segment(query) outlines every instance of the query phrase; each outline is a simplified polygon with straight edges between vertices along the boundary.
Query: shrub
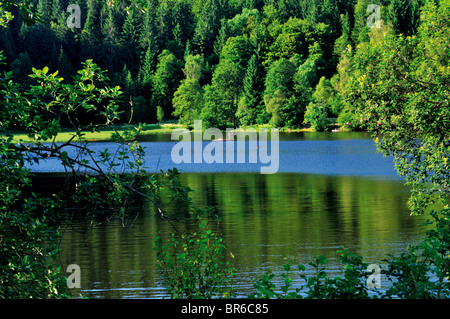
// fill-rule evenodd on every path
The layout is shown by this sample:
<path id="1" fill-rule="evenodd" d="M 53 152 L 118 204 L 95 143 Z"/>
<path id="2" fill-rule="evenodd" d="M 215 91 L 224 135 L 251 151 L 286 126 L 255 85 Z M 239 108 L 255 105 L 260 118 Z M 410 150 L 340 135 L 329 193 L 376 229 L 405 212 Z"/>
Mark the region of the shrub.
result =
<path id="1" fill-rule="evenodd" d="M 173 234 L 166 244 L 163 244 L 161 237 L 157 237 L 153 249 L 157 251 L 158 265 L 162 271 L 166 284 L 169 293 L 172 298 L 200 298 L 229 297 L 233 295 L 232 288 L 230 284 L 230 280 L 233 275 L 233 269 L 226 260 L 226 247 L 222 238 L 209 229 L 206 221 L 202 221 L 199 225 L 198 231 L 188 235 L 177 236 L 177 234 Z"/>

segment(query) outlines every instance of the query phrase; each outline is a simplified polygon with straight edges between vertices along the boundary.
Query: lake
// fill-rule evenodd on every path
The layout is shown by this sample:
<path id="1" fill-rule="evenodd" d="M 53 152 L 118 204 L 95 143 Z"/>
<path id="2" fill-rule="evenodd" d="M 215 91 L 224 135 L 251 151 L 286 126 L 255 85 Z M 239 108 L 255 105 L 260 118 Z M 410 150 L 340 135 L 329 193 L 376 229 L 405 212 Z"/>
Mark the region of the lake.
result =
<path id="1" fill-rule="evenodd" d="M 321 254 L 330 260 L 328 268 L 332 274 L 339 272 L 336 253 L 342 246 L 363 256 L 365 262 L 383 265 L 383 259 L 389 254 L 397 254 L 422 239 L 425 230 L 420 226 L 427 218 L 410 216 L 406 204 L 409 192 L 395 172 L 392 160 L 377 152 L 374 143 L 366 133 L 341 133 L 301 133 L 281 134 L 279 148 L 279 169 L 277 174 L 259 174 L 260 164 L 194 163 L 177 165 L 181 172 L 180 181 L 194 190 L 192 197 L 197 206 L 213 206 L 221 220 L 217 227 L 223 235 L 228 248 L 236 258 L 228 258 L 237 271 L 235 291 L 242 298 L 253 292 L 253 281 L 269 268 L 278 274 L 288 257 L 298 263 L 306 264 Z M 138 208 L 139 216 L 131 227 L 124 228 L 119 220 L 101 224 L 86 232 L 86 222 L 80 221 L 65 231 L 61 245 L 63 265 L 78 264 L 81 270 L 81 289 L 74 290 L 92 298 L 167 298 L 162 276 L 156 267 L 156 255 L 152 248 L 156 235 L 167 239 L 174 231 L 166 221 L 155 215 L 154 208 L 146 204 Z M 143 142 L 150 155 L 148 165 L 152 169 L 167 169 L 174 166 L 169 157 L 174 143 L 166 136 L 157 140 L 149 138 Z M 51 162 L 31 167 L 35 172 L 58 172 L 59 168 Z M 98 142 L 95 146 L 98 150 L 114 145 Z M 171 205 L 172 214 L 183 213 L 179 206 Z M 44 179 L 45 186 L 58 188 L 57 180 L 50 183 Z M 388 283 L 382 280 L 382 287 Z"/>

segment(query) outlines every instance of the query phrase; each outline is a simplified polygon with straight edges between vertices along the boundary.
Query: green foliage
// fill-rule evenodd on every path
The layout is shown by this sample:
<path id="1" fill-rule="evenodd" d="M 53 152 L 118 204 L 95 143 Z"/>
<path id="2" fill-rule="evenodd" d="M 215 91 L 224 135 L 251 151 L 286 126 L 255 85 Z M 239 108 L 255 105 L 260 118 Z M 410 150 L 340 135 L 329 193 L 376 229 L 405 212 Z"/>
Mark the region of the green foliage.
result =
<path id="1" fill-rule="evenodd" d="M 174 95 L 172 102 L 174 109 L 173 115 L 179 117 L 181 123 L 192 127 L 195 120 L 199 118 L 203 102 L 203 89 L 201 86 L 200 82 L 203 76 L 204 70 L 204 59 L 199 55 L 193 56 L 188 54 L 185 58 L 186 62 L 183 71 L 185 75 L 185 79 L 181 80 L 181 83 Z"/>
<path id="2" fill-rule="evenodd" d="M 18 81 L 23 80 L 26 78 L 31 71 L 32 67 L 31 61 L 27 53 L 20 53 L 18 57 L 11 65 L 11 69 L 13 73 L 14 78 Z"/>
<path id="3" fill-rule="evenodd" d="M 289 104 L 283 109 L 283 113 L 286 114 L 286 125 L 297 127 L 301 125 L 306 115 L 307 106 L 313 101 L 313 95 L 314 88 L 318 81 L 318 66 L 322 58 L 323 53 L 318 43 L 316 42 L 309 47 L 310 54 L 307 60 L 298 67 L 293 79 L 294 83 L 294 94 L 291 99 Z"/>
<path id="4" fill-rule="evenodd" d="M 18 82 L 27 86 L 29 80 L 24 72 L 30 65 L 24 58 L 28 55 L 31 65 L 38 69 L 48 65 L 52 73 L 58 70 L 65 80 L 77 74 L 73 71 L 82 68 L 82 61 L 91 60 L 104 70 L 114 85 L 121 84 L 121 73 L 126 65 L 134 84 L 133 94 L 124 88 L 124 101 L 120 103 L 120 110 L 130 115 L 123 122 L 156 122 L 157 105 L 161 106 L 168 120 L 175 116 L 182 123 L 190 122 L 175 108 L 192 109 L 184 99 L 185 94 L 199 100 L 192 116 L 218 126 L 268 124 L 301 127 L 316 83 L 298 85 L 294 93 L 265 87 L 265 82 L 274 63 L 280 59 L 293 62 L 298 66 L 306 63 L 317 80 L 323 76 L 331 78 L 348 45 L 356 46 L 360 42 L 367 42 L 370 31 L 365 25 L 368 1 L 345 2 L 310 0 L 299 3 L 292 1 L 252 1 L 238 2 L 229 0 L 187 1 L 183 0 L 169 1 L 144 0 L 100 2 L 83 0 L 79 3 L 84 18 L 80 29 L 66 28 L 67 15 L 60 0 L 37 1 L 35 8 L 9 1 L 1 3 L 5 8 L 5 22 L 11 19 L 12 7 L 17 8 L 25 20 L 17 20 L 0 41 L 8 60 L 8 69 L 13 70 Z M 408 10 L 402 13 L 402 1 L 395 0 L 382 9 L 386 25 L 392 25 L 396 33 L 402 31 L 396 27 L 404 25 L 410 35 L 416 33 L 421 2 L 415 0 L 407 6 Z M 200 55 L 204 61 L 203 76 L 199 83 L 182 83 L 182 70 L 186 62 L 183 58 L 189 55 Z M 311 50 L 316 44 L 322 49 L 322 60 L 310 63 L 316 53 Z M 234 71 L 235 83 L 222 79 L 224 71 Z M 271 91 L 268 104 L 263 102 L 266 90 Z M 254 73 L 255 63 L 249 61 L 255 55 L 257 73 Z M 139 101 L 140 107 L 133 107 L 134 100 Z M 407 26 L 402 22 L 411 19 Z"/>
<path id="5" fill-rule="evenodd" d="M 217 127 L 223 127 L 229 124 L 233 127 L 236 127 L 237 122 L 236 115 L 239 99 L 241 93 L 244 74 L 244 69 L 239 63 L 234 61 L 231 59 L 224 59 L 219 63 L 214 72 L 211 85 L 205 88 L 204 103 L 204 107 L 202 111 L 202 118 L 205 122 Z"/>
<path id="6" fill-rule="evenodd" d="M 153 101 L 156 105 L 160 105 L 165 113 L 170 114 L 174 111 L 171 103 L 173 95 L 181 79 L 181 67 L 176 57 L 169 50 L 164 50 L 158 57 L 158 63 L 154 74 L 152 78 L 153 82 L 153 93 L 154 91 Z"/>
<path id="7" fill-rule="evenodd" d="M 243 80 L 243 88 L 242 95 L 239 102 L 238 110 L 236 115 L 239 119 L 241 125 L 252 125 L 256 123 L 258 115 L 261 117 L 265 108 L 262 104 L 261 88 L 263 87 L 262 70 L 255 54 L 249 60 L 245 76 Z"/>
<path id="8" fill-rule="evenodd" d="M 178 88 L 174 95 L 173 101 L 174 109 L 173 115 L 180 117 L 180 123 L 184 124 L 190 127 L 193 126 L 194 120 L 198 119 L 200 115 L 200 111 L 203 103 L 202 101 L 203 97 L 203 90 L 198 81 L 194 79 L 184 79 L 182 83 Z"/>
<path id="9" fill-rule="evenodd" d="M 160 192 L 164 190 L 173 200 L 182 200 L 190 207 L 191 203 L 187 195 L 189 191 L 178 183 L 176 170 L 149 175 L 143 167 L 145 152 L 137 141 L 141 126 L 122 133 L 115 131 L 111 137 L 116 143 L 116 150 L 93 151 L 87 141 L 79 141 L 85 133 L 98 131 L 102 126 L 110 125 L 118 120 L 120 112 L 117 102 L 121 95 L 120 87 L 108 87 L 109 80 L 94 62 L 87 60 L 71 82 L 65 83 L 57 72 L 51 73 L 48 67 L 34 69 L 30 77 L 34 82 L 27 88 L 22 88 L 11 79 L 13 72 L 5 72 L 0 83 L 0 93 L 6 98 L 1 101 L 0 116 L 0 172 L 1 176 L 0 199 L 0 236 L 1 250 L 0 267 L 2 272 L 0 296 L 8 298 L 66 298 L 66 283 L 58 268 L 54 265 L 59 253 L 57 246 L 60 236 L 57 229 L 62 221 L 54 219 L 56 209 L 62 202 L 69 203 L 81 217 L 106 220 L 119 217 L 125 225 L 126 216 L 133 213 L 129 206 L 137 195 L 154 204 L 163 219 L 164 214 L 160 205 Z M 48 158 L 57 160 L 76 182 L 76 186 L 60 196 L 44 197 L 40 194 L 28 194 L 27 186 L 31 183 L 26 165 L 37 164 Z M 74 131 L 64 143 L 53 143 L 62 130 L 65 122 L 73 126 Z M 30 139 L 26 142 L 13 140 L 9 132 L 18 128 L 24 130 Z M 69 155 L 68 148 L 77 150 L 73 156 Z M 193 208 L 191 213 L 197 214 L 197 210 Z"/>
<path id="10" fill-rule="evenodd" d="M 308 123 L 312 126 L 315 131 L 322 131 L 327 130 L 328 126 L 329 126 L 328 113 L 327 107 L 322 102 L 318 102 L 314 103 L 312 102 L 307 106 L 304 118 L 304 124 Z"/>
<path id="11" fill-rule="evenodd" d="M 367 264 L 363 263 L 362 257 L 349 252 L 346 248 L 337 252 L 341 265 L 341 271 L 342 275 L 334 277 L 330 277 L 327 271 L 326 266 L 329 260 L 323 256 L 318 256 L 315 261 L 308 264 L 309 272 L 305 265 L 300 264 L 295 266 L 292 260 L 282 266 L 284 271 L 281 275 L 283 284 L 278 289 L 273 281 L 275 275 L 270 271 L 265 274 L 259 279 L 254 282 L 254 288 L 258 291 L 249 297 L 254 298 L 296 299 L 369 299 L 368 289 L 365 283 L 368 276 L 367 270 Z M 292 276 L 293 265 L 299 273 L 299 277 L 303 283 L 294 286 L 294 279 Z"/>
<path id="12" fill-rule="evenodd" d="M 392 24 L 394 29 L 397 34 L 402 34 L 406 36 L 410 36 L 416 33 L 417 30 L 420 12 L 419 11 L 420 3 L 419 5 L 420 0 L 393 0 L 389 3 L 388 12 L 389 18 Z"/>
<path id="13" fill-rule="evenodd" d="M 313 95 L 312 96 L 312 102 L 308 106 L 305 113 L 304 119 L 304 123 L 309 123 L 316 131 L 320 131 L 327 130 L 331 123 L 329 118 L 334 115 L 335 116 L 340 113 L 339 109 L 340 104 L 336 97 L 336 93 L 330 81 L 324 77 L 322 77 L 316 87 Z"/>
<path id="14" fill-rule="evenodd" d="M 347 249 L 338 250 L 338 255 L 341 266 L 339 276 L 331 277 L 326 267 L 328 263 L 327 258 L 320 256 L 306 266 L 300 264 L 295 267 L 299 274 L 299 280 L 294 279 L 292 272 L 295 265 L 291 259 L 283 267 L 284 272 L 280 274 L 282 285 L 277 288 L 275 274 L 271 271 L 265 273 L 255 281 L 254 286 L 256 292 L 250 296 L 251 298 L 300 299 L 437 299 L 446 299 L 450 297 L 450 285 L 448 281 L 450 273 L 449 259 L 450 253 L 449 239 L 450 233 L 450 209 L 446 208 L 438 212 L 434 211 L 431 214 L 432 220 L 425 223 L 429 228 L 423 241 L 418 244 L 410 245 L 406 251 L 397 256 L 386 256 L 384 267 L 380 267 L 380 279 L 383 283 L 382 289 L 375 289 L 368 286 L 372 272 L 369 271 L 368 264 L 363 261 L 363 257 L 354 254 Z"/>
<path id="15" fill-rule="evenodd" d="M 271 116 L 271 124 L 278 126 L 284 125 L 285 119 L 282 109 L 289 103 L 289 100 L 293 93 L 293 80 L 296 69 L 296 64 L 292 61 L 282 58 L 272 64 L 267 74 L 265 84 L 264 101 L 268 112 Z"/>
<path id="16" fill-rule="evenodd" d="M 68 167 L 74 168 L 76 160 L 67 158 L 67 152 L 62 150 L 65 145 L 59 146 L 52 144 L 48 146 L 42 143 L 55 137 L 62 130 L 59 120 L 66 115 L 74 124 L 76 117 L 71 118 L 79 107 L 87 112 L 94 110 L 108 122 L 114 119 L 117 115 L 115 104 L 110 99 L 117 99 L 118 89 L 99 88 L 92 84 L 94 80 L 101 81 L 105 79 L 95 64 L 87 60 L 84 69 L 78 72 L 76 85 L 62 83 L 62 78 L 57 76 L 57 72 L 51 74 L 46 66 L 41 70 L 33 69 L 33 74 L 29 76 L 39 84 L 30 86 L 25 92 L 11 80 L 12 72 L 5 73 L 0 84 L 1 95 L 7 98 L 1 101 L 0 172 L 1 176 L 0 199 L 0 235 L 1 251 L 0 266 L 2 271 L 0 298 L 67 298 L 65 280 L 55 262 L 59 252 L 57 245 L 59 238 L 55 210 L 61 203 L 59 197 L 46 198 L 38 194 L 30 194 L 26 186 L 30 184 L 29 172 L 25 167 L 25 163 L 34 162 L 38 163 L 40 159 L 52 156 L 59 159 Z M 7 131 L 18 127 L 24 129 L 32 139 L 34 143 L 13 142 Z M 104 108 L 94 108 L 93 103 L 103 101 L 109 101 Z M 81 135 L 82 129 L 88 129 L 80 125 L 80 130 L 71 139 Z"/>
<path id="17" fill-rule="evenodd" d="M 2 136 L 0 140 L 0 152 L 2 156 L 0 162 L 0 267 L 2 275 L 0 279 L 0 299 L 9 298 L 67 298 L 66 283 L 56 262 L 59 253 L 57 247 L 59 236 L 55 229 L 55 209 L 59 206 L 60 202 L 58 198 L 44 198 L 32 193 L 28 195 L 27 184 L 30 183 L 29 172 L 19 163 L 23 160 L 15 151 L 11 140 Z"/>
<path id="18" fill-rule="evenodd" d="M 445 206 L 439 213 L 432 211 L 434 226 L 420 245 L 412 246 L 401 256 L 388 258 L 385 272 L 393 286 L 376 298 L 448 298 L 449 214 L 447 203 L 450 186 L 448 177 L 450 148 L 449 66 L 450 0 L 410 1 L 392 0 L 383 11 L 382 29 L 369 29 L 366 24 L 368 0 L 336 3 L 330 1 L 276 2 L 192 1 L 114 1 L 110 2 L 80 1 L 87 14 L 81 30 L 66 30 L 60 1 L 36 1 L 36 9 L 27 1 L 1 1 L 0 27 L 8 29 L 0 41 L 7 57 L 1 56 L 3 74 L 0 79 L 0 196 L 0 298 L 63 298 L 68 296 L 60 269 L 53 265 L 58 254 L 55 212 L 62 200 L 57 195 L 47 198 L 28 192 L 29 174 L 24 165 L 50 158 L 58 159 L 76 179 L 77 186 L 67 199 L 91 218 L 125 218 L 134 195 L 138 195 L 153 203 L 162 218 L 166 218 L 160 204 L 163 189 L 173 198 L 187 203 L 193 214 L 199 213 L 188 196 L 189 191 L 177 182 L 177 170 L 148 175 L 143 165 L 145 153 L 138 141 L 141 125 L 123 133 L 115 132 L 112 137 L 117 143 L 117 150 L 99 152 L 99 161 L 89 162 L 94 153 L 87 142 L 77 143 L 83 134 L 117 122 L 125 108 L 133 122 L 159 120 L 172 114 L 188 125 L 199 116 L 212 126 L 263 124 L 298 126 L 305 120 L 319 130 L 326 127 L 328 115 L 339 116 L 339 122 L 354 128 L 363 128 L 381 136 L 378 145 L 385 154 L 394 156 L 398 172 L 405 177 L 413 192 L 409 204 L 413 213 L 420 214 L 439 205 Z M 198 232 L 178 238 L 174 235 L 165 246 L 158 237 L 155 246 L 172 298 L 206 298 L 231 296 L 230 277 L 223 239 L 201 223 Z M 283 266 L 282 285 L 278 291 L 269 272 L 255 283 L 258 298 L 369 298 L 366 266 L 361 257 L 343 250 L 338 252 L 343 275 L 331 279 L 326 270 L 327 260 L 321 256 L 310 264 L 312 275 L 306 275 L 306 266 L 297 265 L 303 284 L 295 288 L 291 275 L 292 261 Z M 66 127 L 75 131 L 66 143 L 55 144 L 55 138 Z M 12 141 L 11 130 L 24 131 L 33 142 Z M 68 157 L 67 147 L 76 147 L 78 156 Z M 110 86 L 110 78 L 123 84 L 124 92 L 115 84 Z M 97 176 L 74 174 L 81 168 Z M 13 13 L 21 17 L 12 24 Z M 328 81 L 336 70 L 338 77 Z"/>
<path id="19" fill-rule="evenodd" d="M 8 25 L 8 23 L 15 17 L 11 14 L 15 9 L 18 14 L 24 21 L 28 25 L 30 25 L 41 20 L 41 17 L 33 10 L 28 1 L 23 1 L 19 2 L 12 0 L 5 0 L 7 1 L 2 1 L 1 6 L 2 10 L 0 18 L 0 26 L 4 27 Z"/>
<path id="20" fill-rule="evenodd" d="M 157 107 L 156 116 L 159 123 L 161 123 L 164 118 L 164 112 L 161 106 L 158 105 Z"/>
<path id="21" fill-rule="evenodd" d="M 407 183 L 411 186 L 412 194 L 409 205 L 413 213 L 420 214 L 435 204 L 444 203 L 448 197 L 450 187 L 448 178 L 450 147 L 449 134 L 450 129 L 449 84 L 449 39 L 450 25 L 447 18 L 450 13 L 450 1 L 444 0 L 436 4 L 432 1 L 426 4 L 421 16 L 421 23 L 416 36 L 408 37 L 387 34 L 382 41 L 361 45 L 352 57 L 347 72 L 348 76 L 341 94 L 346 102 L 346 109 L 352 112 L 355 120 L 363 127 L 381 139 L 377 140 L 379 148 L 386 154 L 394 157 L 399 174 L 405 176 Z"/>
<path id="22" fill-rule="evenodd" d="M 228 298 L 233 296 L 233 291 L 230 282 L 234 270 L 230 267 L 230 263 L 226 259 L 226 254 L 227 250 L 222 238 L 210 230 L 206 221 L 201 221 L 198 226 L 198 230 L 188 235 L 181 235 L 181 238 L 173 234 L 165 245 L 161 238 L 157 237 L 155 241 L 154 248 L 157 252 L 158 264 L 161 269 L 166 282 L 166 286 L 171 298 Z"/>
<path id="23" fill-rule="evenodd" d="M 290 18 L 287 22 L 281 25 L 273 24 L 271 27 L 270 31 L 275 40 L 274 41 L 267 53 L 265 64 L 270 65 L 275 61 L 281 58 L 289 60 L 292 57 L 297 55 L 304 60 L 309 56 L 309 47 L 316 42 L 320 44 L 324 42 L 324 36 L 329 33 L 328 27 L 322 23 L 314 25 L 305 20 L 300 19 Z"/>
<path id="24" fill-rule="evenodd" d="M 450 226 L 449 217 L 450 213 L 450 209 L 446 208 L 438 212 L 432 210 L 431 214 L 432 220 L 427 222 L 427 226 L 432 225 L 427 232 L 425 238 L 420 244 L 409 247 L 407 251 L 396 257 L 391 256 L 386 260 L 388 264 L 386 274 L 393 284 L 386 293 L 387 297 L 407 299 L 445 299 L 450 297 L 450 286 L 448 280 L 450 277 L 450 245 L 449 247 Z"/>
<path id="25" fill-rule="evenodd" d="M 343 54 L 341 79 L 341 92 L 346 104 L 348 121 L 358 121 L 352 125 L 360 125 L 374 133 L 379 147 L 385 154 L 394 156 L 398 172 L 405 177 L 413 192 L 409 204 L 413 214 L 422 214 L 431 209 L 433 220 L 424 240 L 419 245 L 411 245 L 402 255 L 386 258 L 387 268 L 382 272 L 392 284 L 383 292 L 379 291 L 370 296 L 364 281 L 367 277 L 362 257 L 351 255 L 346 251 L 341 252 L 340 259 L 344 266 L 344 277 L 329 278 L 325 269 L 326 259 L 318 258 L 315 263 L 310 263 L 315 274 L 309 277 L 303 274 L 305 267 L 299 264 L 300 276 L 306 283 L 295 289 L 290 274 L 291 264 L 283 266 L 285 272 L 282 276 L 284 284 L 278 292 L 273 282 L 274 274 L 266 274 L 255 283 L 256 297 L 277 298 L 390 298 L 440 299 L 449 297 L 449 237 L 450 231 L 448 201 L 449 188 L 448 179 L 449 131 L 448 94 L 449 66 L 448 42 L 450 2 L 445 0 L 440 2 L 430 1 L 424 6 L 417 35 L 410 37 L 392 34 L 387 27 L 381 32 L 371 30 L 358 46 L 355 53 L 348 49 L 348 56 Z M 325 104 L 329 95 L 324 81 L 316 88 L 314 99 Z M 357 1 L 358 20 L 363 18 L 364 1 Z M 360 38 L 365 26 L 353 34 Z M 435 211 L 438 206 L 445 207 L 439 211 Z M 310 104 L 312 113 L 315 105 Z"/>

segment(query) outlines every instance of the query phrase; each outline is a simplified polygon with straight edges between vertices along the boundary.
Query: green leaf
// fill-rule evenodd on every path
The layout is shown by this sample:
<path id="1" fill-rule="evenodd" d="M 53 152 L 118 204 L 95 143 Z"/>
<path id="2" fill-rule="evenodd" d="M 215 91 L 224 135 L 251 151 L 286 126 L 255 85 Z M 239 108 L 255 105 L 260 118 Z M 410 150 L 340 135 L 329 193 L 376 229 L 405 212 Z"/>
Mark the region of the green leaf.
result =
<path id="1" fill-rule="evenodd" d="M 318 264 L 320 265 L 324 265 L 328 262 L 327 258 L 326 258 L 323 256 L 318 256 L 317 259 L 316 258 Z"/>
<path id="2" fill-rule="evenodd" d="M 29 262 L 29 256 L 27 255 L 22 258 L 22 263 L 23 265 L 27 265 Z"/>

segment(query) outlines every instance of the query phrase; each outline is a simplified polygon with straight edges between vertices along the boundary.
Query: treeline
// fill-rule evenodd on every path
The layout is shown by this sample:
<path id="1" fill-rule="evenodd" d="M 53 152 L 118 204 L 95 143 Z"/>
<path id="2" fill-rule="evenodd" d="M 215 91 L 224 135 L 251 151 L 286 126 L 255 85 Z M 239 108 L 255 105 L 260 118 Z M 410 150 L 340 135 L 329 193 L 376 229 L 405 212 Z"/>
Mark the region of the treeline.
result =
<path id="1" fill-rule="evenodd" d="M 421 8 L 425 0 L 377 0 L 382 22 L 375 28 L 370 28 L 367 21 L 377 10 L 367 10 L 374 0 L 147 0 L 141 5 L 125 0 L 77 0 L 81 10 L 81 28 L 68 28 L 67 20 L 71 13 L 66 11 L 72 0 L 33 0 L 34 9 L 42 22 L 28 26 L 22 19 L 15 19 L 0 32 L 0 46 L 6 58 L 6 68 L 12 71 L 14 79 L 23 85 L 29 85 L 34 80 L 28 77 L 33 67 L 40 68 L 47 66 L 69 81 L 84 60 L 90 59 L 104 69 L 112 84 L 120 86 L 124 93 L 121 102 L 122 122 L 156 122 L 165 119 L 176 119 L 189 127 L 195 119 L 202 119 L 206 125 L 221 127 L 268 124 L 295 128 L 311 124 L 316 130 L 327 129 L 330 118 L 336 118 L 340 125 L 352 123 L 340 97 L 340 87 L 347 77 L 346 68 L 350 57 L 359 43 L 374 41 L 384 33 L 411 35 L 416 33 Z"/>

